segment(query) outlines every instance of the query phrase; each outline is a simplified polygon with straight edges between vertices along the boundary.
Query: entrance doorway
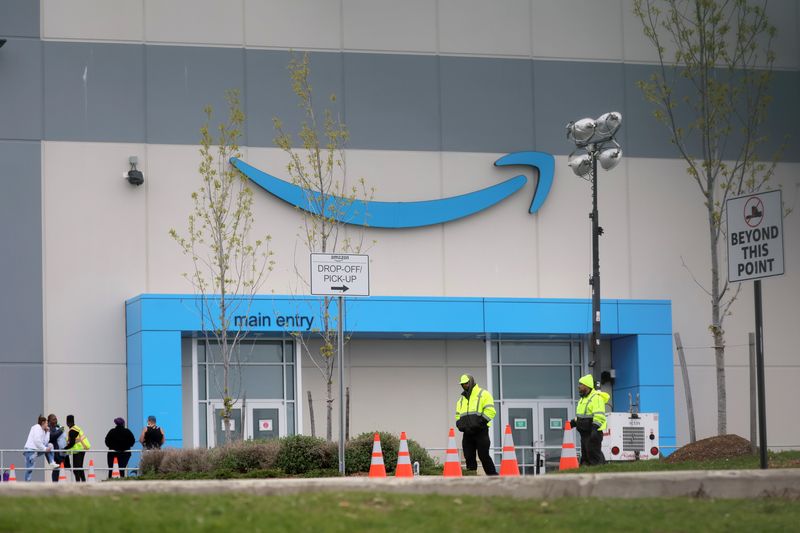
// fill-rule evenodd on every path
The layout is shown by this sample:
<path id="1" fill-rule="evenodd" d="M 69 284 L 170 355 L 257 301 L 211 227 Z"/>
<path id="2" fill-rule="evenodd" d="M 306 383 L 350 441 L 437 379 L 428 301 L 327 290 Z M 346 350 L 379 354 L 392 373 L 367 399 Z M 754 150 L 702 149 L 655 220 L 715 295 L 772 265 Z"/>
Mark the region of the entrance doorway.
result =
<path id="1" fill-rule="evenodd" d="M 502 408 L 502 420 L 511 426 L 511 430 L 521 474 L 526 475 L 542 474 L 551 469 L 557 470 L 558 468 L 563 440 L 564 421 L 570 419 L 574 411 L 571 401 L 505 401 Z"/>
<path id="2" fill-rule="evenodd" d="M 265 440 L 279 438 L 287 435 L 286 410 L 284 403 L 279 401 L 249 401 L 244 408 L 238 407 L 233 409 L 231 415 L 231 436 L 233 440 Z M 210 448 L 225 443 L 224 421 L 222 416 L 223 408 L 222 402 L 212 401 L 208 403 L 207 424 L 208 431 L 207 437 Z"/>

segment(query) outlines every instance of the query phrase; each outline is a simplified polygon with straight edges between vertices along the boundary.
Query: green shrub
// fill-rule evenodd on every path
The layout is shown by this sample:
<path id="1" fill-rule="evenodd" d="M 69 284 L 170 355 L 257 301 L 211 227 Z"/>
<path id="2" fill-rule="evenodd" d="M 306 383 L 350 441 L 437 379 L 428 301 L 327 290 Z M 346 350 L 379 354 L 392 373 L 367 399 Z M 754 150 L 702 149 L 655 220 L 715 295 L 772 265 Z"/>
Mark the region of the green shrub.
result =
<path id="1" fill-rule="evenodd" d="M 194 472 L 207 472 L 212 469 L 209 459 L 210 451 L 206 449 L 168 449 L 163 451 L 163 458 L 157 473 L 164 474 Z"/>
<path id="2" fill-rule="evenodd" d="M 310 471 L 337 468 L 338 459 L 337 444 L 327 442 L 320 438 L 301 435 L 296 435 L 280 439 L 280 448 L 274 465 L 280 468 L 288 474 L 303 474 Z"/>
<path id="3" fill-rule="evenodd" d="M 228 470 L 232 472 L 243 473 L 253 470 L 265 470 L 274 468 L 281 444 L 275 440 L 266 441 L 239 441 L 221 446 L 210 451 L 211 465 L 208 469 L 219 470 Z"/>
<path id="4" fill-rule="evenodd" d="M 167 450 L 162 450 L 146 450 L 141 454 L 141 458 L 139 464 L 139 476 L 152 475 L 159 474 L 161 465 Z"/>
<path id="5" fill-rule="evenodd" d="M 346 447 L 345 457 L 347 473 L 366 472 L 370 469 L 375 432 L 367 432 L 359 435 L 349 441 Z M 381 448 L 387 473 L 393 473 L 396 467 L 400 441 L 398 436 L 387 432 L 378 432 L 380 436 Z M 434 470 L 437 464 L 424 447 L 412 439 L 407 439 L 411 463 L 419 462 L 421 473 Z"/>

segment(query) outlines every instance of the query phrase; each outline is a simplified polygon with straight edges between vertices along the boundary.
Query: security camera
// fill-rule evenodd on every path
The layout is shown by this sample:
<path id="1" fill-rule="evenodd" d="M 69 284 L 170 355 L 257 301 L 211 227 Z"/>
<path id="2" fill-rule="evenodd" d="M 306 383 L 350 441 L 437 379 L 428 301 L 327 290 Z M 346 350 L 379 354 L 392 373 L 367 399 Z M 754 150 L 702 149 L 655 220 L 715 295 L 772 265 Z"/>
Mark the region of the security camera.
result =
<path id="1" fill-rule="evenodd" d="M 131 168 L 127 173 L 126 178 L 128 182 L 132 185 L 139 186 L 143 184 L 144 180 L 143 173 L 136 168 L 138 161 L 138 157 L 134 156 L 129 157 L 129 161 Z"/>
<path id="2" fill-rule="evenodd" d="M 135 169 L 131 169 L 127 174 L 127 181 L 132 185 L 141 186 L 144 182 L 144 178 L 142 172 Z"/>

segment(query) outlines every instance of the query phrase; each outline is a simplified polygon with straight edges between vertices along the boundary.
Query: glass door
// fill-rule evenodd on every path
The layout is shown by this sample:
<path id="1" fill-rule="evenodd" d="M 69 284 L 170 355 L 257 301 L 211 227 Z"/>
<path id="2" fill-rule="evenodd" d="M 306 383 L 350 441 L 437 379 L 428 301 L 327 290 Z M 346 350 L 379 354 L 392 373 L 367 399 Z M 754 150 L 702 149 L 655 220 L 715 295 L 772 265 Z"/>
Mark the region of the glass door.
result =
<path id="1" fill-rule="evenodd" d="M 510 425 L 517 458 L 521 474 L 526 475 L 534 475 L 536 471 L 536 449 L 538 445 L 536 439 L 539 413 L 535 402 L 505 402 L 503 409 L 503 420 Z"/>
<path id="2" fill-rule="evenodd" d="M 255 440 L 262 440 L 275 439 L 286 435 L 285 407 L 281 402 L 248 402 L 247 409 L 248 429 L 250 430 L 247 438 Z"/>
<path id="3" fill-rule="evenodd" d="M 574 408 L 570 402 L 562 402 L 538 402 L 539 431 L 538 440 L 544 458 L 542 473 L 549 471 L 558 471 L 564 435 L 564 422 L 570 419 Z"/>
<path id="4" fill-rule="evenodd" d="M 208 405 L 208 419 L 210 422 L 208 425 L 207 436 L 210 446 L 222 445 L 226 442 L 225 427 L 225 421 L 223 417 L 223 402 L 210 402 Z M 231 441 L 242 440 L 243 429 L 242 420 L 242 408 L 233 408 L 229 419 Z"/>

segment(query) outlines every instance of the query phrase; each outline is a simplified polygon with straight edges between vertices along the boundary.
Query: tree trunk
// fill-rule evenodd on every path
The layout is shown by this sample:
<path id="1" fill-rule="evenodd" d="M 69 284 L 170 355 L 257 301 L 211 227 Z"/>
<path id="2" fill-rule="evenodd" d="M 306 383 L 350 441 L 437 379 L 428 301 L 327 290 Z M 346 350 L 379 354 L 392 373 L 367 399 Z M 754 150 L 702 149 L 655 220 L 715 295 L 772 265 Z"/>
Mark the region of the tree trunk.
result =
<path id="1" fill-rule="evenodd" d="M 328 442 L 332 442 L 332 406 L 333 402 L 332 391 L 332 380 L 329 379 L 327 382 L 327 405 L 326 409 L 327 411 L 326 415 L 327 421 L 326 438 Z"/>
<path id="2" fill-rule="evenodd" d="M 316 438 L 315 423 L 315 419 L 312 400 L 312 394 L 310 390 L 308 390 L 307 393 L 308 400 L 309 412 L 311 431 L 311 436 Z"/>
<path id="3" fill-rule="evenodd" d="M 717 223 L 714 218 L 714 208 L 713 181 L 709 186 L 709 193 L 707 197 L 707 204 L 709 224 L 711 260 L 711 304 L 712 312 L 711 331 L 714 344 L 716 375 L 717 397 L 717 435 L 723 435 L 727 433 L 726 387 L 725 372 L 725 345 L 720 313 L 720 284 Z"/>

